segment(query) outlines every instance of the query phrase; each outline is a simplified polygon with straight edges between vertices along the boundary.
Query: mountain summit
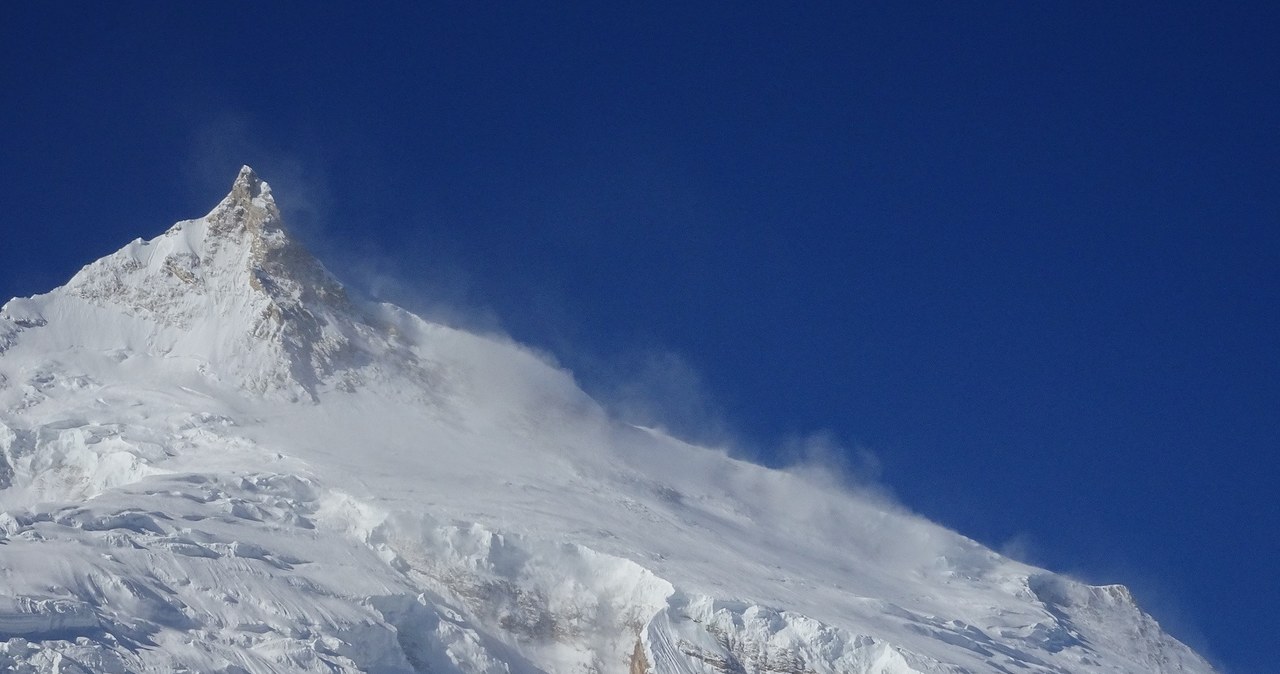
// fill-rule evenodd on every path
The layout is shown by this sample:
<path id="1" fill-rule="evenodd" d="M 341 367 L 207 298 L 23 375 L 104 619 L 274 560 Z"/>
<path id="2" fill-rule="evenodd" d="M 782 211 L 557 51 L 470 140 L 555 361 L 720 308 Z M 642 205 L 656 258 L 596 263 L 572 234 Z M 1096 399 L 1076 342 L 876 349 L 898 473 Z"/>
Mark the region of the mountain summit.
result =
<path id="1" fill-rule="evenodd" d="M 61 324 L 82 323 L 73 333 L 92 341 L 81 346 L 109 349 L 126 348 L 220 364 L 218 375 L 229 377 L 249 390 L 288 398 L 314 400 L 322 380 L 354 364 L 353 336 L 360 331 L 360 318 L 342 285 L 300 244 L 287 235 L 269 185 L 247 165 L 241 169 L 227 196 L 201 219 L 179 222 L 157 238 L 135 241 L 124 248 L 83 268 L 66 286 L 46 296 L 10 302 L 0 314 L 26 323 L 47 321 L 46 315 L 58 315 Z M 71 296 L 90 304 L 93 311 L 73 311 L 67 303 Z M 128 335 L 99 334 L 105 325 L 123 329 Z"/>
<path id="2" fill-rule="evenodd" d="M 243 260 L 249 273 L 249 286 L 281 304 L 294 305 L 300 303 L 345 310 L 348 305 L 344 289 L 303 247 L 288 236 L 268 183 L 261 180 L 249 166 L 243 166 L 228 195 L 202 220 L 208 225 L 204 234 L 204 249 L 210 257 L 220 246 L 229 245 L 248 254 Z M 228 271 L 215 268 L 215 274 Z M 243 259 L 232 256 L 231 261 Z"/>
<path id="3" fill-rule="evenodd" d="M 1211 665 L 1162 630 L 1122 586 L 1091 586 L 1015 561 L 881 500 L 733 459 L 721 451 L 687 444 L 658 431 L 620 424 L 576 386 L 571 375 L 520 345 L 435 324 L 394 306 L 364 301 L 350 293 L 287 234 L 267 183 L 246 166 L 214 210 L 87 265 L 65 285 L 40 296 L 10 300 L 0 311 L 0 568 L 0 671 L 46 674 L 71 672 L 657 674 L 1209 673 Z"/>

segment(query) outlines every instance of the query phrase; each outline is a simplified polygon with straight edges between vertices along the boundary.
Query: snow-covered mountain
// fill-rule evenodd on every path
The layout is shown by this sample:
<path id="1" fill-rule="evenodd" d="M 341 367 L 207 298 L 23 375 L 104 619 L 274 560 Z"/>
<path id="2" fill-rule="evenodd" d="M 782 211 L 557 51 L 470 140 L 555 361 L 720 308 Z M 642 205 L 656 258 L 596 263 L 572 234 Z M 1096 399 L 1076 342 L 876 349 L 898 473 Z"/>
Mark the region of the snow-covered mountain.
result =
<path id="1" fill-rule="evenodd" d="M 355 298 L 286 233 L 268 185 L 246 167 L 212 212 L 90 264 L 55 291 L 5 303 L 0 321 L 0 672 L 412 672 L 702 674 L 1211 672 L 1213 668 L 1141 611 L 1123 586 L 1089 586 L 1009 559 L 886 502 L 747 463 L 648 429 L 619 424 L 576 386 L 571 375 L 520 344 L 435 324 L 396 307 Z"/>

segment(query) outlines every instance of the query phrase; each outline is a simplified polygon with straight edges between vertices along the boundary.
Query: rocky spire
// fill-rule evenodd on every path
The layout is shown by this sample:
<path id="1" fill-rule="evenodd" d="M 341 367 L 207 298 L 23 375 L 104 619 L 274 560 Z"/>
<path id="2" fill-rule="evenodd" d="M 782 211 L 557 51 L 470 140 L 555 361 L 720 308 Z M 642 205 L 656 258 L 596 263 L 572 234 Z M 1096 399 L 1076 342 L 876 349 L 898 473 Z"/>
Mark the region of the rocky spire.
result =
<path id="1" fill-rule="evenodd" d="M 210 226 L 210 233 L 223 235 L 247 231 L 260 235 L 264 232 L 281 229 L 281 216 L 268 183 L 260 178 L 252 168 L 245 164 L 240 170 L 228 194 L 206 217 Z"/>

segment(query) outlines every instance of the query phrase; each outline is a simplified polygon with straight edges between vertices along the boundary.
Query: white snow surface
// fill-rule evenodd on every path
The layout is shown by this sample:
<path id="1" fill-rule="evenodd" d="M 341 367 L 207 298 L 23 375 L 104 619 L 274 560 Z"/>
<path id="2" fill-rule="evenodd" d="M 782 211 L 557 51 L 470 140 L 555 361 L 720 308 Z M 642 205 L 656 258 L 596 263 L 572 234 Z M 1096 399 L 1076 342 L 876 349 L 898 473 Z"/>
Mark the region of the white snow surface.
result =
<path id="1" fill-rule="evenodd" d="M 1212 672 L 1207 662 L 1161 630 L 1121 586 L 1091 586 L 1012 560 L 882 500 L 730 458 L 723 450 L 693 446 L 654 430 L 618 424 L 548 358 L 507 340 L 446 327 L 397 308 L 355 298 L 285 232 L 268 185 L 245 166 L 228 196 L 209 213 L 90 264 L 56 291 L 5 303 L 0 319 L 0 671 L 28 673 L 129 672 L 627 673 L 631 674 Z"/>

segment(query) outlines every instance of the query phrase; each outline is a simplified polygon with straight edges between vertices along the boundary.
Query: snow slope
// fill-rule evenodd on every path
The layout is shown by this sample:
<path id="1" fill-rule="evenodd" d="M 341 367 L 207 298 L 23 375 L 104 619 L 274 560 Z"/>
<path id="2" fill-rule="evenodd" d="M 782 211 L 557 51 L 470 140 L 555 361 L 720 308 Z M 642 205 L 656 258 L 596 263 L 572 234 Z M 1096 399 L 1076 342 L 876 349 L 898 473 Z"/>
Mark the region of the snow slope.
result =
<path id="1" fill-rule="evenodd" d="M 1011 560 L 885 502 L 736 460 L 651 430 L 619 424 L 576 386 L 571 375 L 521 345 L 432 323 L 393 306 L 363 302 L 349 293 L 284 231 L 269 187 L 245 166 L 228 196 L 209 213 L 88 265 L 60 289 L 3 305 L 0 322 L 0 670 L 19 672 L 510 672 L 726 673 L 1212 672 L 1207 662 L 1162 631 L 1121 586 L 1093 587 Z"/>

